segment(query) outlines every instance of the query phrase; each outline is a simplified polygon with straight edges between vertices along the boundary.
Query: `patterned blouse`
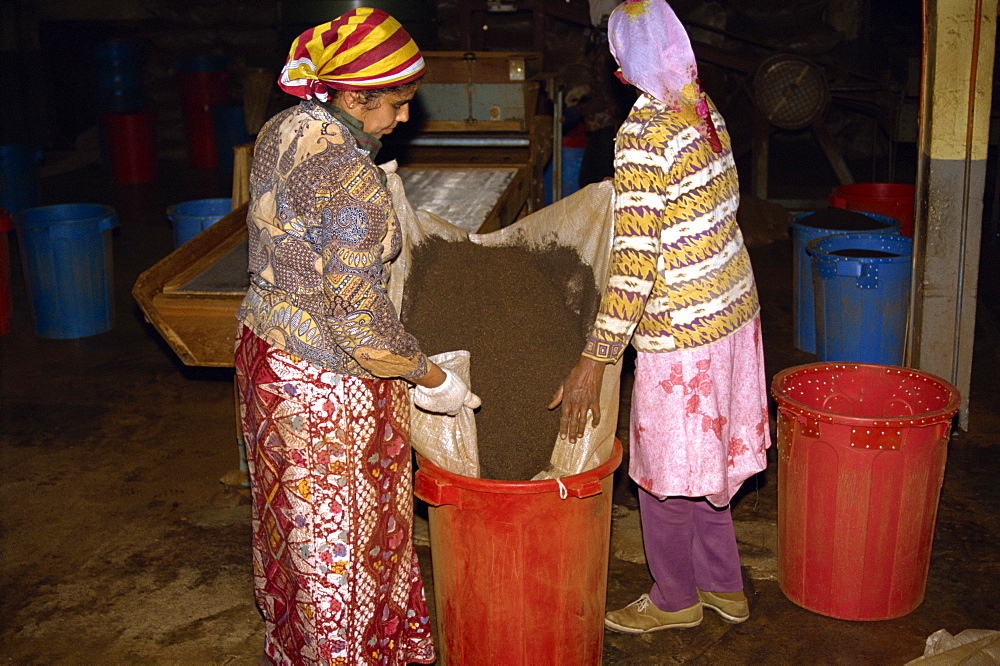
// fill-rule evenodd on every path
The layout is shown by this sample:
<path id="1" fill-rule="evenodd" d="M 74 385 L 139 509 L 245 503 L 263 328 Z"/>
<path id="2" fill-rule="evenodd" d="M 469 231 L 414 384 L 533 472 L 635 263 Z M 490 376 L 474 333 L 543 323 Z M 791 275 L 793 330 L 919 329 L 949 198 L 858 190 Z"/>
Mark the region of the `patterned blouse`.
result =
<path id="1" fill-rule="evenodd" d="M 713 109 L 713 118 L 724 149 L 716 154 L 688 120 L 647 94 L 642 94 L 619 131 L 616 142 L 615 175 L 615 233 L 609 282 L 583 356 L 606 362 L 616 362 L 630 342 L 640 352 L 664 352 L 707 345 L 728 336 L 753 319 L 760 309 L 750 261 L 736 219 L 739 196 L 737 175 L 723 118 Z"/>
<path id="2" fill-rule="evenodd" d="M 278 114 L 264 125 L 257 139 L 251 172 L 248 223 L 250 288 L 236 316 L 256 335 L 287 353 L 341 374 L 370 378 L 417 378 L 427 373 L 427 361 L 414 338 L 404 330 L 386 292 L 385 262 L 395 257 L 401 248 L 401 235 L 388 190 L 380 183 L 379 171 L 364 149 L 360 149 L 348 128 L 316 104 L 307 100 Z"/>

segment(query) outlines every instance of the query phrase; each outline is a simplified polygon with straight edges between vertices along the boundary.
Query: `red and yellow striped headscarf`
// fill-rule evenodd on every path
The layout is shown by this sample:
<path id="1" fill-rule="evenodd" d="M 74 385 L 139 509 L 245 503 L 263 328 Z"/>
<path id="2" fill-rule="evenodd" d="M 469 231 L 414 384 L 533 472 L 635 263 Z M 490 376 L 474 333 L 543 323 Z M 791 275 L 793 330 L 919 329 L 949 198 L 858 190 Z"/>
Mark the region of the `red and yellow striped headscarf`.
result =
<path id="1" fill-rule="evenodd" d="M 361 90 L 393 87 L 416 80 L 424 73 L 424 61 L 416 44 L 398 21 L 382 10 L 362 7 L 350 11 L 334 20 L 305 31 L 292 42 L 288 58 L 278 81 L 280 87 L 290 94 L 305 99 L 318 98 L 321 102 L 329 99 L 329 88 L 339 90 Z"/>

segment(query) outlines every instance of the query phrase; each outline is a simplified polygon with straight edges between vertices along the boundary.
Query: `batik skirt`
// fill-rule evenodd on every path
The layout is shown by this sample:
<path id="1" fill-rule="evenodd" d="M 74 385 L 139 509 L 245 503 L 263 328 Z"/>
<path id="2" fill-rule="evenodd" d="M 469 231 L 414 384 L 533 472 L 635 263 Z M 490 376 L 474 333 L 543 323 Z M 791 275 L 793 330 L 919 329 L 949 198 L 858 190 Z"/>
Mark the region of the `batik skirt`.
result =
<path id="1" fill-rule="evenodd" d="M 396 664 L 433 662 L 435 657 L 421 575 L 412 541 L 413 503 L 406 386 L 402 380 L 376 380 L 336 374 L 277 350 L 242 326 L 237 342 L 236 364 L 240 409 L 251 481 L 253 573 L 256 600 L 265 620 L 265 655 L 277 664 Z"/>

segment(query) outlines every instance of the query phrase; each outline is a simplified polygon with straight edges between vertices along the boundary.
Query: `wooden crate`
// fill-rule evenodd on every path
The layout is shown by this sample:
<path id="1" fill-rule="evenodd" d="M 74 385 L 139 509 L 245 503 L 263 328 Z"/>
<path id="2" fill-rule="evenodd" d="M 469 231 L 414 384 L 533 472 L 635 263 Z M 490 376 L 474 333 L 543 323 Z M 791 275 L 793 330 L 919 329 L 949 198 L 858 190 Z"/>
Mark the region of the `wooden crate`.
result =
<path id="1" fill-rule="evenodd" d="M 539 113 L 539 102 L 543 94 L 553 95 L 557 77 L 541 72 L 542 54 L 534 52 L 473 52 L 442 51 L 424 53 L 427 69 L 412 119 L 423 142 L 406 147 L 401 165 L 416 168 L 426 165 L 461 167 L 517 166 L 526 168 L 527 206 L 516 215 L 538 211 L 544 204 L 544 170 L 553 155 L 554 119 L 550 112 Z M 504 139 L 517 138 L 524 142 L 519 147 L 502 147 L 491 144 L 491 140 L 499 137 Z M 447 139 L 461 137 L 471 142 L 481 139 L 481 145 L 456 146 Z M 425 141 L 434 137 L 444 137 L 441 147 Z"/>
<path id="2" fill-rule="evenodd" d="M 230 367 L 234 364 L 233 349 L 237 327 L 236 313 L 248 286 L 246 275 L 247 256 L 246 227 L 247 204 L 243 204 L 170 254 L 140 275 L 131 291 L 145 316 L 186 366 Z M 222 278 L 214 288 L 194 289 L 191 282 L 206 274 L 212 276 L 213 272 Z M 225 270 L 226 258 L 238 260 L 242 250 L 242 277 L 238 267 L 232 271 Z"/>

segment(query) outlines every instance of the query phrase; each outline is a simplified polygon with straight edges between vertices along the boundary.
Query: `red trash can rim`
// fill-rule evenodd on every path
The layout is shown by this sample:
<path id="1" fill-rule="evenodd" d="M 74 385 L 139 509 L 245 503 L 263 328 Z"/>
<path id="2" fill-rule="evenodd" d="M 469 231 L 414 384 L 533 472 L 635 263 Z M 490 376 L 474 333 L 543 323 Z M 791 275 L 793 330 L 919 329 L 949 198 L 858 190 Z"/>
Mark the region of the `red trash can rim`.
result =
<path id="1" fill-rule="evenodd" d="M 503 494 L 518 495 L 559 492 L 560 484 L 569 485 L 602 479 L 614 472 L 621 462 L 623 455 L 622 443 L 615 437 L 611 454 L 607 460 L 593 469 L 575 475 L 553 479 L 521 481 L 508 481 L 471 477 L 450 472 L 436 465 L 419 454 L 416 454 L 419 469 L 423 472 L 448 483 L 466 490 Z"/>
<path id="2" fill-rule="evenodd" d="M 838 362 L 817 362 L 784 369 L 775 375 L 771 384 L 771 391 L 779 406 L 795 414 L 830 423 L 873 427 L 926 426 L 948 421 L 958 412 L 961 401 L 960 391 L 953 384 L 933 374 L 908 367 L 862 363 Z M 948 401 L 943 407 L 923 413 L 903 416 L 865 417 L 848 415 L 823 409 L 808 405 L 789 395 L 786 386 L 788 381 L 802 375 L 837 369 L 892 373 L 906 375 L 936 384 L 948 393 Z"/>
<path id="3" fill-rule="evenodd" d="M 0 233 L 10 231 L 13 227 L 12 218 L 10 212 L 5 208 L 0 208 Z"/>
<path id="4" fill-rule="evenodd" d="M 856 183 L 837 186 L 832 193 L 853 197 L 892 198 L 896 198 L 904 196 L 913 196 L 915 190 L 915 186 L 911 184 L 901 183 Z"/>

